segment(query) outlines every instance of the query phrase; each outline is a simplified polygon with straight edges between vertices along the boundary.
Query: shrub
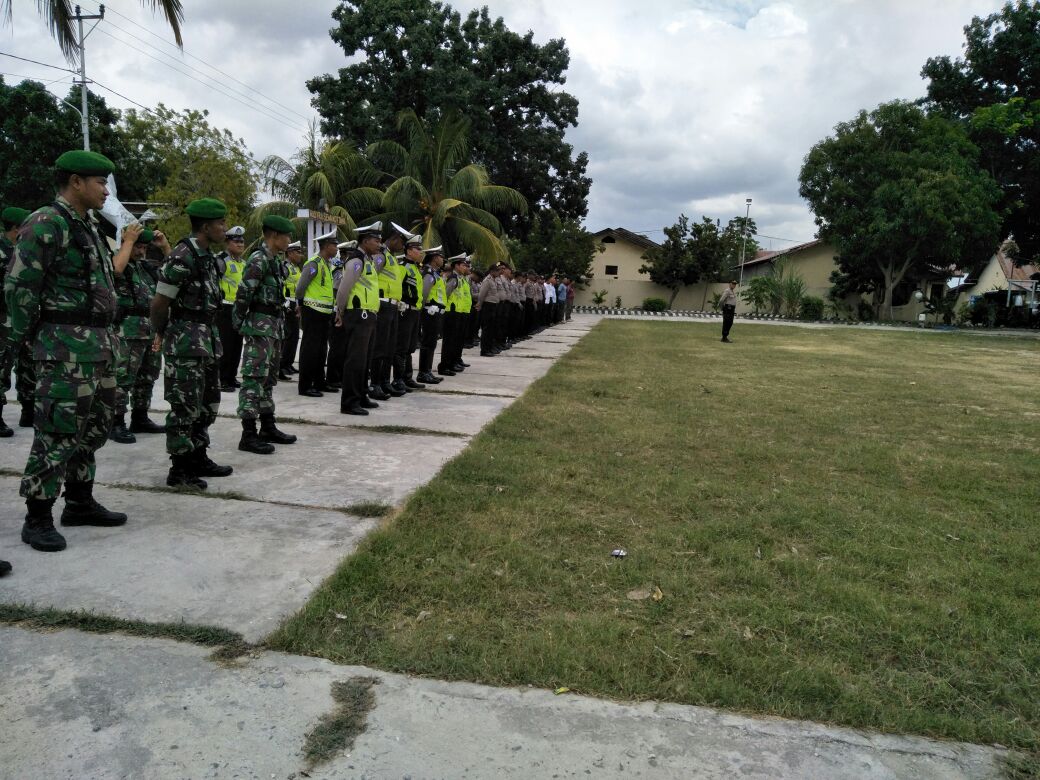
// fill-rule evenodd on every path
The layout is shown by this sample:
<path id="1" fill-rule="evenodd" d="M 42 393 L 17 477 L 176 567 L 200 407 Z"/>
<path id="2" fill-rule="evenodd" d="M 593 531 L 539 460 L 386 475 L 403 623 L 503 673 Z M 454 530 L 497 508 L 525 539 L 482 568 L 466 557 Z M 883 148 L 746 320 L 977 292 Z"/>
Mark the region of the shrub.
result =
<path id="1" fill-rule="evenodd" d="M 875 316 L 874 307 L 867 301 L 862 299 L 858 302 L 857 309 L 857 315 L 858 319 L 865 322 L 869 322 L 874 320 Z"/>
<path id="2" fill-rule="evenodd" d="M 713 292 L 711 299 L 711 305 L 712 311 L 717 313 L 720 309 L 721 296 L 721 292 Z"/>
<path id="3" fill-rule="evenodd" d="M 595 291 L 592 294 L 593 303 L 598 306 L 603 304 L 605 302 L 607 295 L 607 290 L 603 289 L 605 290 Z"/>
<path id="4" fill-rule="evenodd" d="M 669 307 L 668 302 L 661 298 L 648 298 L 643 301 L 642 307 L 645 311 L 656 312 L 666 311 Z"/>
<path id="5" fill-rule="evenodd" d="M 614 304 L 614 307 L 619 309 L 622 308 L 622 300 L 620 296 L 616 296 Z"/>
<path id="6" fill-rule="evenodd" d="M 805 320 L 819 320 L 823 318 L 825 302 L 822 298 L 814 296 L 804 296 L 801 301 L 799 309 L 799 318 Z"/>

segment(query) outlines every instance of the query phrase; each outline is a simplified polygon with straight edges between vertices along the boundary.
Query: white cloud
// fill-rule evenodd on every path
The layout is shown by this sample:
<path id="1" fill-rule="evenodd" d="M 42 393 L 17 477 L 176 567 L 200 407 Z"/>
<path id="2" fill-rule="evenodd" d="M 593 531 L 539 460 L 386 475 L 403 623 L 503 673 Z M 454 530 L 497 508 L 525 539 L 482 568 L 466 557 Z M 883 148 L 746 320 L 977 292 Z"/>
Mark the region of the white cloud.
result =
<path id="1" fill-rule="evenodd" d="M 588 227 L 659 228 L 672 222 L 682 210 L 695 219 L 705 214 L 725 221 L 743 211 L 744 198 L 754 197 L 753 214 L 762 233 L 801 241 L 813 236 L 812 216 L 797 195 L 797 177 L 803 156 L 838 123 L 890 99 L 919 97 L 925 90 L 919 71 L 929 56 L 961 53 L 964 27 L 972 17 L 997 11 L 1003 0 L 811 0 L 649 0 L 639 4 L 626 0 L 487 0 L 491 11 L 519 33 L 534 29 L 536 40 L 565 37 L 572 56 L 565 89 L 580 98 L 580 126 L 567 134 L 577 150 L 589 151 L 592 186 Z M 273 0 L 185 0 L 185 48 L 272 99 L 277 109 L 246 87 L 219 76 L 216 84 L 246 94 L 227 98 L 169 68 L 205 67 L 150 36 L 149 30 L 169 41 L 163 22 L 132 0 L 114 0 L 106 5 L 115 12 L 101 27 L 118 40 L 95 33 L 88 44 L 88 71 L 93 79 L 143 103 L 209 109 L 214 122 L 243 137 L 256 156 L 291 153 L 300 142 L 309 117 L 315 116 L 305 81 L 346 65 L 342 52 L 328 38 L 334 2 L 287 4 Z M 63 61 L 31 4 L 18 4 L 13 28 L 0 28 L 0 50 L 60 65 Z M 51 79 L 62 74 L 0 57 L 0 71 Z M 236 100 L 268 107 L 261 114 Z M 157 63 L 129 46 L 143 49 L 166 64 Z M 115 107 L 127 104 L 101 90 Z M 51 88 L 63 94 L 70 84 L 66 81 Z"/>

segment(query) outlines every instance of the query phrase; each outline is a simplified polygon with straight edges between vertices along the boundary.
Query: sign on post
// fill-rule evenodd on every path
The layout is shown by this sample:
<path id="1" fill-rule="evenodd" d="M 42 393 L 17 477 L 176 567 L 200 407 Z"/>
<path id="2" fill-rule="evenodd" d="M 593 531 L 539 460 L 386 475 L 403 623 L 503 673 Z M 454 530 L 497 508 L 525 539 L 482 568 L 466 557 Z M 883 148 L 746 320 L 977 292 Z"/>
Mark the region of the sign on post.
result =
<path id="1" fill-rule="evenodd" d="M 312 257 L 317 251 L 315 238 L 347 224 L 345 218 L 320 211 L 305 209 L 298 209 L 297 218 L 308 220 L 307 227 L 306 257 Z"/>

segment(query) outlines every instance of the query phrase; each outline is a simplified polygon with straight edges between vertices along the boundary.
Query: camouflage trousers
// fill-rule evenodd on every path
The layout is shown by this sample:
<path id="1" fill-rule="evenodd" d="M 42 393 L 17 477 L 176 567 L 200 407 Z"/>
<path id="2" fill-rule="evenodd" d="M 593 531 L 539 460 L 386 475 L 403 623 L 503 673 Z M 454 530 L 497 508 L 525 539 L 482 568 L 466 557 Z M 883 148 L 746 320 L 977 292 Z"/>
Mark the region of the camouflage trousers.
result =
<path id="1" fill-rule="evenodd" d="M 242 365 L 241 369 L 242 383 L 239 396 L 238 415 L 243 420 L 255 419 L 264 414 L 275 412 L 273 389 L 277 382 L 277 376 L 281 354 L 281 340 L 273 337 L 246 335 L 244 339 Z"/>
<path id="2" fill-rule="evenodd" d="M 162 353 L 152 351 L 149 347 L 145 352 L 131 394 L 131 409 L 136 410 L 150 410 L 154 386 L 162 371 Z"/>
<path id="3" fill-rule="evenodd" d="M 125 416 L 128 406 L 128 400 L 138 381 L 138 375 L 141 371 L 145 354 L 151 351 L 151 339 L 125 339 L 121 339 L 121 347 L 116 372 L 117 389 L 115 409 L 115 417 Z"/>
<path id="4" fill-rule="evenodd" d="M 31 345 L 23 344 L 16 353 L 8 347 L 0 348 L 0 409 L 7 403 L 6 395 L 11 386 L 12 368 L 15 376 L 15 386 L 19 404 L 34 404 L 36 384 L 36 367 L 32 355 Z"/>
<path id="5" fill-rule="evenodd" d="M 52 361 L 37 361 L 34 366 L 38 382 L 36 389 L 34 438 L 20 488 L 20 495 L 26 498 L 46 499 L 59 497 L 64 481 L 79 483 L 93 481 L 95 474 L 95 451 L 105 444 L 111 424 L 115 399 L 116 383 L 112 363 L 106 362 L 79 363 Z"/>
<path id="6" fill-rule="evenodd" d="M 166 451 L 172 455 L 183 455 L 209 446 L 208 428 L 216 419 L 220 401 L 220 393 L 218 381 L 219 363 L 212 358 L 194 357 L 166 357 L 164 372 L 165 396 L 171 408 L 166 421 Z"/>

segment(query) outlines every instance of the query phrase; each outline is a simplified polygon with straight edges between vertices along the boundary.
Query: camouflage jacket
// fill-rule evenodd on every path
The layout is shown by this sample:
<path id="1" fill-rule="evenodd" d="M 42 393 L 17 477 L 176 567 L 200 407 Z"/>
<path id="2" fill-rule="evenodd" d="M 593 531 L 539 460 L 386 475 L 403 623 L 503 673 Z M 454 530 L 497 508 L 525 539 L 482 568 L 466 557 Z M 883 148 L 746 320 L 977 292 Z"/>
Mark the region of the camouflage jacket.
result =
<path id="1" fill-rule="evenodd" d="M 222 348 L 215 320 L 221 301 L 218 272 L 215 258 L 209 250 L 201 247 L 193 236 L 178 243 L 166 259 L 159 274 L 156 292 L 173 300 L 170 310 L 170 319 L 164 334 L 163 352 L 166 357 L 203 357 L 218 358 L 222 356 Z"/>
<path id="2" fill-rule="evenodd" d="M 265 243 L 261 242 L 259 246 L 250 256 L 246 262 L 238 289 L 232 315 L 232 326 L 243 335 L 282 338 L 284 334 L 284 291 L 286 276 L 285 263 L 271 252 Z"/>
<path id="3" fill-rule="evenodd" d="M 150 304 L 155 284 L 148 273 L 143 267 L 144 262 L 131 259 L 122 274 L 116 274 L 117 316 L 120 337 L 131 340 L 151 339 L 152 329 L 149 316 Z"/>
<path id="4" fill-rule="evenodd" d="M 0 233 L 0 291 L 5 280 L 8 267 L 13 258 L 14 250 L 14 244 L 4 235 Z M 4 327 L 3 320 L 6 320 L 6 302 L 5 297 L 0 293 L 0 328 Z"/>
<path id="5" fill-rule="evenodd" d="M 40 208 L 31 215 L 21 227 L 5 283 L 8 340 L 13 345 L 31 342 L 34 359 L 70 362 L 99 362 L 112 360 L 115 335 L 114 321 L 116 310 L 114 271 L 110 250 L 97 231 L 93 216 L 81 218 L 66 200 L 59 197 L 53 205 Z"/>

